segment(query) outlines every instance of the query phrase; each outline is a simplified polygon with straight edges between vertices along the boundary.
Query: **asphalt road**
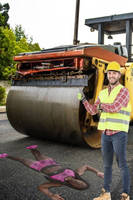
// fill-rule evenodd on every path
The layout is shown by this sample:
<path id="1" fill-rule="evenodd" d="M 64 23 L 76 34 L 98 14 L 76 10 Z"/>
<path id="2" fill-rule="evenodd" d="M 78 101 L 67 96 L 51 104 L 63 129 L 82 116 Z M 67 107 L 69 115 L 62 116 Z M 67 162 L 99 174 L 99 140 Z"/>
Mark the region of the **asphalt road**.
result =
<path id="1" fill-rule="evenodd" d="M 59 162 L 65 167 L 69 167 L 75 169 L 84 164 L 88 164 L 102 171 L 103 168 L 101 155 L 101 151 L 92 149 L 87 146 L 74 146 L 62 144 L 54 143 L 50 141 L 44 141 L 33 138 L 20 134 L 13 129 L 7 120 L 6 113 L 0 113 L 0 153 L 7 153 L 11 155 L 19 156 L 33 159 L 33 157 L 29 151 L 25 149 L 25 147 L 34 144 L 38 144 L 40 151 L 51 157 L 55 158 L 57 162 Z M 37 172 L 22 165 L 21 163 L 6 159 L 0 159 L 0 200 L 48 200 L 50 199 L 37 190 L 37 186 L 47 181 L 43 175 L 43 174 Z M 65 186 L 58 188 L 52 188 L 51 191 L 61 194 L 65 200 L 83 200 L 87 199 L 91 200 L 99 194 L 102 186 L 103 180 L 99 178 L 91 172 L 86 172 L 83 176 L 90 184 L 89 189 L 82 191 L 72 189 Z M 120 200 L 121 186 L 120 173 L 114 158 L 113 170 L 112 193 L 111 191 L 112 200 Z M 128 145 L 127 153 L 128 163 L 130 169 L 131 177 L 131 200 L 133 200 L 133 145 Z"/>

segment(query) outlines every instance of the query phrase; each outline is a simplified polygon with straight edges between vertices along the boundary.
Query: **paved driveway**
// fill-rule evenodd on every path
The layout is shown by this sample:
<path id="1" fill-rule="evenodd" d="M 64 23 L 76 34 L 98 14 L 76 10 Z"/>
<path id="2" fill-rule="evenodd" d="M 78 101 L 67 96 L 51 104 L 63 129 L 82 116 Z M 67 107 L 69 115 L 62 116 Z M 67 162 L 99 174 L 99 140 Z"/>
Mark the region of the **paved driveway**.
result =
<path id="1" fill-rule="evenodd" d="M 64 166 L 68 166 L 71 168 L 75 169 L 84 164 L 88 164 L 103 171 L 102 161 L 100 149 L 98 150 L 91 149 L 87 146 L 73 146 L 62 144 L 55 143 L 48 141 L 44 141 L 22 135 L 15 131 L 11 126 L 8 121 L 5 113 L 0 113 L 0 153 L 8 153 L 17 156 L 28 158 L 33 158 L 30 152 L 24 148 L 27 146 L 34 144 L 38 144 L 40 151 L 54 158 Z M 22 164 L 11 160 L 5 159 L 0 159 L 0 200 L 49 200 L 49 198 L 44 195 L 37 190 L 37 186 L 47 181 L 43 175 L 22 165 Z M 92 200 L 96 195 L 98 195 L 102 186 L 103 180 L 99 178 L 94 174 L 90 172 L 85 172 L 87 173 L 83 176 L 90 184 L 90 189 L 83 191 L 78 191 L 64 186 L 60 188 L 55 188 L 51 189 L 53 192 L 61 194 L 65 200 L 83 200 L 88 199 Z M 120 175 L 115 159 L 114 160 L 113 172 L 112 195 L 112 200 L 120 200 L 119 196 L 121 192 L 121 188 Z M 128 153 L 127 151 L 128 159 L 128 163 L 130 168 L 131 174 L 131 180 L 132 184 L 131 189 L 131 200 L 133 199 L 133 146 L 128 144 Z"/>

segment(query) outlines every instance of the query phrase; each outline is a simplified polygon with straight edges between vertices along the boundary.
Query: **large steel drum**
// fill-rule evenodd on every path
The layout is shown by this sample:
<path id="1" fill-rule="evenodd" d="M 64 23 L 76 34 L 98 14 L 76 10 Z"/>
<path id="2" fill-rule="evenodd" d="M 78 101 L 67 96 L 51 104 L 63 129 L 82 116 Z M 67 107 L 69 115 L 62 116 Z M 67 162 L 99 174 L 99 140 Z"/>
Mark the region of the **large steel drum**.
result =
<path id="1" fill-rule="evenodd" d="M 84 87 L 52 87 L 20 86 L 12 86 L 7 98 L 7 115 L 10 122 L 13 127 L 19 132 L 28 135 L 67 143 L 76 144 L 83 144 L 85 140 L 85 142 L 92 147 L 96 148 L 100 147 L 100 142 L 101 132 L 97 131 L 96 127 L 88 129 L 84 128 L 84 122 L 86 114 L 84 107 L 77 97 L 78 92 Z"/>

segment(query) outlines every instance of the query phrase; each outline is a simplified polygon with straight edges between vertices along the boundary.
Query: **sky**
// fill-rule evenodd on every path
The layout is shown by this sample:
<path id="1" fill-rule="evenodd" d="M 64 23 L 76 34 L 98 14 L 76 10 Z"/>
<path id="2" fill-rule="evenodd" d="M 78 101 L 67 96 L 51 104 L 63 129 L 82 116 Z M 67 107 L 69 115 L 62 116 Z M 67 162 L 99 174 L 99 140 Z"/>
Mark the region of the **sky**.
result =
<path id="1" fill-rule="evenodd" d="M 8 22 L 13 30 L 16 25 L 21 25 L 26 35 L 33 38 L 33 43 L 38 42 L 41 48 L 49 48 L 62 45 L 70 45 L 73 43 L 74 27 L 75 14 L 76 0 L 0 0 L 1 4 L 9 3 L 10 7 L 9 14 L 9 20 Z M 110 0 L 112 1 L 106 0 L 80 0 L 79 26 L 78 33 L 78 39 L 81 43 L 86 42 L 93 43 L 97 43 L 98 36 L 97 31 L 91 32 L 89 27 L 85 25 L 85 19 L 114 15 L 133 12 L 132 0 L 121 1 L 119 0 Z M 120 36 L 113 36 L 114 40 L 109 40 L 105 36 L 105 44 L 113 44 L 113 42 L 122 42 L 122 44 L 125 44 L 125 34 Z"/>

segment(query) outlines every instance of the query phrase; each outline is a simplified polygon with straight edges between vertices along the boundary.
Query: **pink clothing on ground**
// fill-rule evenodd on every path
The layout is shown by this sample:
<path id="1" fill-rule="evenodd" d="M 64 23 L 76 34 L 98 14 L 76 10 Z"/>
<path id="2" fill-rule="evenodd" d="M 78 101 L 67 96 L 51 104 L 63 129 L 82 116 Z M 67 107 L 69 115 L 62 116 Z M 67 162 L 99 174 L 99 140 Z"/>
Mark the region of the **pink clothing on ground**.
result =
<path id="1" fill-rule="evenodd" d="M 52 159 L 46 159 L 44 160 L 36 161 L 31 164 L 30 167 L 38 171 L 39 171 L 43 168 L 51 165 L 57 165 L 57 163 Z"/>
<path id="2" fill-rule="evenodd" d="M 66 177 L 72 176 L 70 177 L 75 177 L 75 174 L 73 170 L 69 169 L 65 169 L 64 172 L 62 172 L 58 174 L 51 176 L 49 177 L 51 178 L 58 181 L 64 182 Z"/>

